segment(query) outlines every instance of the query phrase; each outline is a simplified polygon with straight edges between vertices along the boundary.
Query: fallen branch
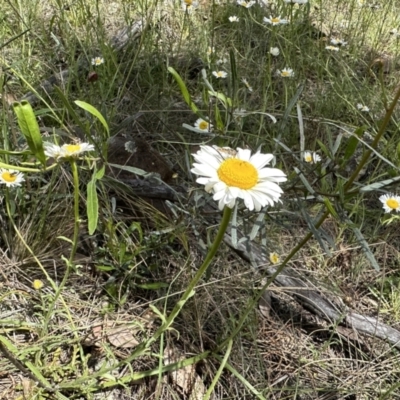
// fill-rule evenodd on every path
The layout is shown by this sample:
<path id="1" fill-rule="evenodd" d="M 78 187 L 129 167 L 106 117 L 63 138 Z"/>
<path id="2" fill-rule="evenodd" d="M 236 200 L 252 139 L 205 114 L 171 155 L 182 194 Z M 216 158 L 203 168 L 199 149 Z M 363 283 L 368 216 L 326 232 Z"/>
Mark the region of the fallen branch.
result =
<path id="1" fill-rule="evenodd" d="M 302 278 L 293 268 L 287 267 L 275 279 L 274 284 L 283 288 L 287 288 L 286 292 L 292 295 L 298 303 L 311 312 L 333 324 L 344 325 L 358 332 L 387 341 L 395 347 L 400 349 L 400 332 L 392 327 L 380 322 L 377 318 L 362 315 L 356 313 L 350 309 L 343 303 L 342 299 L 333 293 L 329 293 L 329 298 L 314 287 L 303 277 Z M 235 247 L 232 242 L 232 238 L 227 234 L 225 236 L 225 242 L 231 247 L 235 249 L 242 258 L 249 262 L 255 263 L 259 269 L 265 271 L 268 276 L 272 276 L 276 271 L 275 266 L 268 266 L 269 262 L 267 258 L 263 253 L 261 246 L 251 242 L 239 242 L 241 234 L 237 231 L 238 237 L 238 243 Z"/>

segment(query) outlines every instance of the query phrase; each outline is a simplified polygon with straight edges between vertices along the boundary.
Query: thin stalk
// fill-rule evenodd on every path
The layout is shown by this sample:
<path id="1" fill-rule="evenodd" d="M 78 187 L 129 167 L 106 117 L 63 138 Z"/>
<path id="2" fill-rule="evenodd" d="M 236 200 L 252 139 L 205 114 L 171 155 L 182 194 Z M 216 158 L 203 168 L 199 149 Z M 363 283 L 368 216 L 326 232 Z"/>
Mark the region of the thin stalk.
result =
<path id="1" fill-rule="evenodd" d="M 77 250 L 79 231 L 80 222 L 79 213 L 79 176 L 75 158 L 71 158 L 70 163 L 73 177 L 74 193 L 74 232 L 72 242 L 72 247 L 70 256 L 69 260 L 69 264 L 72 264 Z"/>

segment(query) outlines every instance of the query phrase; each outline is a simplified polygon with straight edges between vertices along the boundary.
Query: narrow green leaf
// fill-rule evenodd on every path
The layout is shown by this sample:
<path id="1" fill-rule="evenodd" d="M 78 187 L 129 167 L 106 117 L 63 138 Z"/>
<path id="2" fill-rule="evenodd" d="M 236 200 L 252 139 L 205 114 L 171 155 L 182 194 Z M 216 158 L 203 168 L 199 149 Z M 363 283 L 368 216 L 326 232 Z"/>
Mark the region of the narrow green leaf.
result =
<path id="1" fill-rule="evenodd" d="M 338 220 L 339 220 L 339 217 L 337 213 L 332 204 L 328 198 L 324 197 L 323 200 L 326 207 L 332 216 Z"/>
<path id="2" fill-rule="evenodd" d="M 98 209 L 99 209 L 97 192 L 96 189 L 96 170 L 93 175 L 92 180 L 88 183 L 87 188 L 87 209 L 88 225 L 88 229 L 89 235 L 92 235 L 95 231 L 97 227 L 98 221 Z"/>
<path id="3" fill-rule="evenodd" d="M 345 153 L 343 157 L 342 164 L 343 165 L 351 158 L 355 151 L 359 142 L 358 138 L 356 136 L 352 136 L 352 137 L 348 139 L 347 144 L 345 151 Z"/>
<path id="4" fill-rule="evenodd" d="M 29 102 L 23 101 L 19 103 L 17 102 L 13 104 L 14 111 L 17 117 L 19 128 L 20 126 L 21 131 L 24 136 L 31 151 L 37 159 L 44 165 L 46 164 L 46 157 L 44 153 L 43 143 L 42 138 L 37 120 L 33 110 Z"/>
<path id="5" fill-rule="evenodd" d="M 196 113 L 198 112 L 198 109 L 196 105 L 192 102 L 191 97 L 187 88 L 184 82 L 178 73 L 174 68 L 170 67 L 168 67 L 168 71 L 170 72 L 177 82 L 182 94 L 185 101 L 195 114 Z"/>
<path id="6" fill-rule="evenodd" d="M 226 108 L 231 107 L 232 107 L 232 100 L 228 97 L 223 94 L 224 93 L 219 92 L 215 92 L 209 91 L 209 93 L 210 95 L 215 97 L 222 101 L 222 102 Z"/>
<path id="7" fill-rule="evenodd" d="M 112 167 L 119 168 L 119 169 L 127 171 L 140 176 L 147 176 L 152 174 L 141 169 L 134 167 L 121 165 L 117 164 L 109 163 L 108 165 Z"/>
<path id="8" fill-rule="evenodd" d="M 370 263 L 374 268 L 376 271 L 380 271 L 380 269 L 379 265 L 374 256 L 370 248 L 368 243 L 365 239 L 361 232 L 357 227 L 353 226 L 352 227 L 352 222 L 350 221 L 351 222 L 350 226 L 354 233 L 358 241 L 362 248 L 365 255 Z"/>
<path id="9" fill-rule="evenodd" d="M 91 105 L 87 103 L 82 101 L 76 100 L 75 103 L 78 106 L 88 112 L 94 116 L 101 122 L 104 127 L 106 131 L 108 136 L 109 136 L 109 128 L 107 123 L 103 116 L 96 108 Z"/>
<path id="10" fill-rule="evenodd" d="M 155 290 L 169 287 L 169 284 L 168 284 L 164 282 L 152 282 L 154 283 L 138 284 L 136 285 L 137 287 L 149 290 Z"/>
<path id="11" fill-rule="evenodd" d="M 95 174 L 95 176 L 97 180 L 101 180 L 103 177 L 105 173 L 105 166 L 103 165 Z"/>

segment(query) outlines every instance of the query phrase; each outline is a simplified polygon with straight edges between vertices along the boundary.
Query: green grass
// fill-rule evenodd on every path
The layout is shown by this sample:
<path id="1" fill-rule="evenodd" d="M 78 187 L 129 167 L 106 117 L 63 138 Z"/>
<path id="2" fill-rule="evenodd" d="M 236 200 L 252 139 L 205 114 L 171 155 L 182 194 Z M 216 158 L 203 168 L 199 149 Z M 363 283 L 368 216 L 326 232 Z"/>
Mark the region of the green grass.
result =
<path id="1" fill-rule="evenodd" d="M 66 6 L 64 2 L 7 0 L 0 5 L 0 163 L 38 170 L 24 173 L 25 180 L 19 188 L 0 187 L 0 353 L 0 397 L 10 399 L 54 399 L 147 398 L 202 398 L 210 387 L 215 399 L 317 399 L 400 398 L 398 350 L 385 342 L 363 336 L 353 338 L 343 327 L 331 326 L 302 309 L 287 292 L 271 285 L 272 307 L 269 318 L 262 315 L 253 301 L 266 278 L 223 244 L 216 254 L 209 279 L 204 279 L 168 329 L 162 327 L 204 259 L 220 222 L 220 214 L 205 204 L 214 202 L 196 183 L 191 171 L 192 155 L 201 144 L 260 149 L 276 156 L 276 166 L 288 175 L 281 204 L 261 218 L 240 208 L 235 223 L 249 235 L 256 223 L 262 225 L 253 240 L 265 246 L 266 255 L 275 252 L 325 293 L 333 292 L 359 313 L 377 317 L 396 328 L 400 317 L 398 219 L 383 213 L 380 194 L 398 193 L 399 147 L 398 105 L 390 116 L 388 110 L 398 90 L 400 38 L 389 31 L 399 27 L 399 1 L 384 1 L 377 10 L 353 0 L 315 1 L 297 8 L 280 0 L 266 7 L 257 4 L 247 9 L 232 1 L 203 3 L 191 13 L 184 12 L 180 3 L 153 0 L 132 2 L 76 1 Z M 156 205 L 134 196 L 127 187 L 100 175 L 96 183 L 99 209 L 86 189 L 94 174 L 106 165 L 108 138 L 117 133 L 134 138 L 140 137 L 167 160 L 176 176 L 168 183 L 189 191 L 167 216 Z M 32 106 L 44 141 L 64 144 L 78 139 L 96 146 L 91 156 L 42 168 L 18 125 L 12 104 L 34 90 L 41 98 Z M 118 53 L 110 45 L 110 38 L 133 21 L 142 21 L 144 28 L 140 37 Z M 70 73 L 48 96 L 39 89 L 43 80 L 68 68 Z M 213 135 L 197 133 L 182 126 L 194 124 L 199 117 L 208 118 L 214 127 Z M 76 99 L 92 105 L 102 114 L 110 131 L 94 115 L 76 104 Z M 169 67 L 178 72 L 195 107 L 190 107 Z M 305 149 L 320 154 L 322 162 L 308 165 L 302 156 Z M 263 23 L 263 17 L 289 18 L 290 24 L 274 26 Z M 292 254 L 297 246 L 319 220 L 317 234 Z M 326 49 L 332 38 L 348 42 L 337 51 Z M 295 76 L 285 79 L 276 72 L 291 67 Z M 165 360 L 166 347 L 175 354 L 170 367 Z M 211 71 L 227 71 L 227 79 L 216 79 Z M 369 157 L 364 156 L 378 134 L 376 149 Z M 99 215 L 95 232 L 87 230 L 95 215 Z M 105 62 L 94 68 L 91 58 L 102 56 Z M 365 162 L 358 177 L 352 175 L 361 162 Z M 35 279 L 43 281 L 43 288 L 33 288 Z M 367 105 L 369 112 L 359 111 L 357 104 Z M 279 56 L 271 55 L 270 47 L 278 47 Z M 97 72 L 98 80 L 88 82 L 92 72 Z M 183 385 L 178 372 L 187 371 Z M 112 329 L 123 326 L 123 334 Z M 239 22 L 228 21 L 235 14 Z"/>

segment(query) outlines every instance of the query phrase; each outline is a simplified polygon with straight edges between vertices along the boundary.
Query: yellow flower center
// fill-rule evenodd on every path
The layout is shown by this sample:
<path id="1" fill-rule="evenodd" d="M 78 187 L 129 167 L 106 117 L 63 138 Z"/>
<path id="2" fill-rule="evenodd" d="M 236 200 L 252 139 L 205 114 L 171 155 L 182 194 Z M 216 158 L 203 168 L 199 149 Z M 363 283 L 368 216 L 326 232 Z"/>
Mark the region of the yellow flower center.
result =
<path id="1" fill-rule="evenodd" d="M 280 258 L 278 254 L 276 253 L 271 253 L 270 256 L 270 260 L 272 264 L 277 264 L 280 260 Z"/>
<path id="2" fill-rule="evenodd" d="M 234 158 L 231 158 L 224 161 L 220 166 L 217 171 L 219 179 L 230 187 L 235 187 L 246 190 L 253 188 L 257 184 L 258 180 L 258 172 L 256 168 L 250 163 L 246 161 Z"/>
<path id="3" fill-rule="evenodd" d="M 281 74 L 282 77 L 289 77 L 290 76 L 290 72 L 286 71 L 282 71 Z"/>
<path id="4" fill-rule="evenodd" d="M 193 1 L 194 0 L 184 0 L 184 2 L 187 6 L 191 6 Z"/>
<path id="5" fill-rule="evenodd" d="M 66 151 L 70 154 L 72 154 L 80 151 L 81 149 L 81 145 L 77 144 L 70 144 L 66 146 L 65 147 Z"/>
<path id="6" fill-rule="evenodd" d="M 203 130 L 207 130 L 208 128 L 208 124 L 209 126 L 208 122 L 204 121 L 201 121 L 198 126 L 199 126 L 199 129 Z"/>
<path id="7" fill-rule="evenodd" d="M 272 18 L 271 21 L 273 23 L 280 23 L 280 18 L 276 17 L 274 18 Z"/>
<path id="8" fill-rule="evenodd" d="M 2 175 L 3 180 L 7 182 L 11 183 L 15 182 L 17 178 L 17 174 L 16 173 L 8 172 L 3 172 Z"/>
<path id="9" fill-rule="evenodd" d="M 312 156 L 309 154 L 308 153 L 305 157 L 305 161 L 309 163 L 312 162 Z"/>
<path id="10" fill-rule="evenodd" d="M 391 198 L 386 201 L 387 206 L 392 209 L 396 209 L 399 208 L 400 204 L 399 203 L 396 199 Z"/>

